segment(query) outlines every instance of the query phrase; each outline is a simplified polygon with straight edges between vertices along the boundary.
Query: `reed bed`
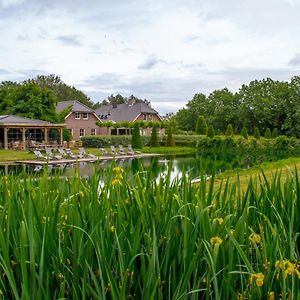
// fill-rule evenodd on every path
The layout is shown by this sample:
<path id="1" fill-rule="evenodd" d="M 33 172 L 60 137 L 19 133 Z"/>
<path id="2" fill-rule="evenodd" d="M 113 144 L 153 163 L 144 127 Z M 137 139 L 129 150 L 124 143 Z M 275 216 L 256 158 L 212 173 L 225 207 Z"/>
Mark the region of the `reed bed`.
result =
<path id="1" fill-rule="evenodd" d="M 262 174 L 256 181 L 250 180 L 246 192 L 240 190 L 238 177 L 235 183 L 224 182 L 216 189 L 212 180 L 208 182 L 203 180 L 199 186 L 194 186 L 187 177 L 171 182 L 169 175 L 157 181 L 150 172 L 138 172 L 131 178 L 119 167 L 113 166 L 103 173 L 96 166 L 93 176 L 81 179 L 78 173 L 69 178 L 61 178 L 59 174 L 50 178 L 46 171 L 41 177 L 33 177 L 26 174 L 1 176 L 0 185 L 0 292 L 3 299 L 280 299 L 299 299 L 300 282 L 299 277 L 300 183 L 296 172 L 292 172 L 283 182 L 279 171 L 269 180 Z"/>

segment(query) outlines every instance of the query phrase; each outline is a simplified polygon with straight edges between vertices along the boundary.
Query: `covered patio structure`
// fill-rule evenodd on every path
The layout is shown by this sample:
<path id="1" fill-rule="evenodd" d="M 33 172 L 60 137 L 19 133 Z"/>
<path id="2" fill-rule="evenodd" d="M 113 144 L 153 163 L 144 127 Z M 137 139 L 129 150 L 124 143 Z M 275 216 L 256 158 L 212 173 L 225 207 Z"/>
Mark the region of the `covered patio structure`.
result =
<path id="1" fill-rule="evenodd" d="M 56 124 L 41 120 L 30 119 L 28 118 L 11 115 L 0 115 L 0 144 L 1 148 L 8 149 L 15 149 L 24 150 L 39 144 L 40 145 L 44 145 L 46 146 L 52 143 L 58 146 L 62 146 L 63 141 L 62 130 L 65 126 L 65 124 Z"/>

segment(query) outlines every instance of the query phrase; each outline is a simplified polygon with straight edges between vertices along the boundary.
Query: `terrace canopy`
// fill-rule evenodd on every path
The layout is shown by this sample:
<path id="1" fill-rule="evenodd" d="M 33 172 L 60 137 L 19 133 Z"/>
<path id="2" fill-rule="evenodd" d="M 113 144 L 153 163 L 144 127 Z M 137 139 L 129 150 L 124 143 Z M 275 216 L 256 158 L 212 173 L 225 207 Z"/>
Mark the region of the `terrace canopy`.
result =
<path id="1" fill-rule="evenodd" d="M 53 140 L 59 145 L 62 145 L 63 140 L 62 135 L 62 130 L 65 124 L 54 124 L 46 121 L 40 120 L 31 119 L 12 115 L 0 115 L 0 144 L 2 148 L 7 149 L 12 148 L 21 149 L 25 149 L 29 147 L 33 143 L 39 143 L 47 145 Z"/>

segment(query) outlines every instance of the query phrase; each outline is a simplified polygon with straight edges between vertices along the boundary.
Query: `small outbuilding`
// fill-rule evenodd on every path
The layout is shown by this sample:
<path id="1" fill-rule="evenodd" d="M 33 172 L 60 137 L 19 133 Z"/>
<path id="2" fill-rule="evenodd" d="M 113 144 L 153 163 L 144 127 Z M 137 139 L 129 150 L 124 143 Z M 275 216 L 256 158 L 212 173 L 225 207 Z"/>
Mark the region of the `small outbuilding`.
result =
<path id="1" fill-rule="evenodd" d="M 63 142 L 62 131 L 66 124 L 56 124 L 41 120 L 32 119 L 11 115 L 0 115 L 0 144 L 1 148 L 8 149 L 17 149 L 24 150 L 28 148 L 36 143 L 47 145 L 52 143 L 57 143 L 58 146 L 61 146 Z"/>

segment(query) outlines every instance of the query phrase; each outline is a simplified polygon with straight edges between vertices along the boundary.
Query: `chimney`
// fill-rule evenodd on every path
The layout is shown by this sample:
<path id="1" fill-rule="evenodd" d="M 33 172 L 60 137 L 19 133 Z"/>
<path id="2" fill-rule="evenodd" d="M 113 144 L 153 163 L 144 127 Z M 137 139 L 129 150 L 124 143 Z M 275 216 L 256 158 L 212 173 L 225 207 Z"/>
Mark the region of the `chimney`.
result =
<path id="1" fill-rule="evenodd" d="M 113 108 L 117 108 L 117 103 L 115 102 L 113 102 L 112 105 Z"/>

